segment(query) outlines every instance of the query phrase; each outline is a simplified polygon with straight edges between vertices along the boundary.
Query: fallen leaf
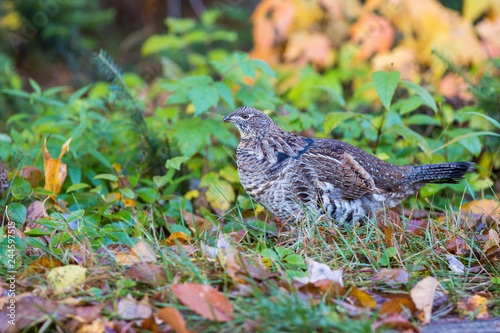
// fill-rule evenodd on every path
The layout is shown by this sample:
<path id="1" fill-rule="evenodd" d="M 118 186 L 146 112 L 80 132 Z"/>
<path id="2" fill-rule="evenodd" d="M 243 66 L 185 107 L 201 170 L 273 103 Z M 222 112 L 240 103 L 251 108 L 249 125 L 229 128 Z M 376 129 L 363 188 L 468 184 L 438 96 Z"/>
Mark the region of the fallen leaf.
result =
<path id="1" fill-rule="evenodd" d="M 184 220 L 188 225 L 191 229 L 199 234 L 201 234 L 206 230 L 212 226 L 211 222 L 202 217 L 187 211 L 183 209 L 182 211 L 182 215 Z"/>
<path id="2" fill-rule="evenodd" d="M 343 273 L 343 269 L 335 270 L 335 271 L 325 264 L 320 263 L 313 260 L 307 257 L 308 273 L 308 277 L 294 277 L 293 279 L 298 282 L 305 284 L 310 283 L 314 283 L 320 280 L 327 279 L 336 282 L 343 287 L 342 277 Z"/>
<path id="3" fill-rule="evenodd" d="M 26 270 L 19 275 L 19 279 L 21 280 L 27 277 L 32 276 L 36 274 L 44 274 L 48 270 L 53 268 L 63 266 L 62 262 L 56 258 L 48 257 L 41 257 L 32 262 Z"/>
<path id="4" fill-rule="evenodd" d="M 389 285 L 400 284 L 404 284 L 408 283 L 410 275 L 407 270 L 402 268 L 392 269 L 384 268 L 377 272 L 372 276 L 372 282 L 383 282 Z"/>
<path id="5" fill-rule="evenodd" d="M 176 245 L 177 244 L 186 245 L 188 242 L 186 234 L 182 232 L 178 231 L 179 232 L 175 232 L 169 236 L 166 240 L 165 244 L 168 246 Z"/>
<path id="6" fill-rule="evenodd" d="M 481 200 L 473 201 L 465 204 L 461 206 L 461 210 L 463 210 L 467 212 L 471 212 L 474 216 L 481 215 L 486 215 L 492 217 L 495 221 L 499 221 L 500 215 L 500 201 L 493 199 L 483 199 Z"/>
<path id="7" fill-rule="evenodd" d="M 445 246 L 446 250 L 450 253 L 456 255 L 461 256 L 466 254 L 469 253 L 470 249 L 469 245 L 468 245 L 466 240 L 462 237 L 458 236 L 453 236 L 448 240 L 446 241 Z"/>
<path id="8" fill-rule="evenodd" d="M 387 315 L 389 316 L 399 314 L 404 314 L 406 308 L 412 313 L 416 312 L 416 307 L 411 298 L 394 298 L 390 299 L 383 303 L 379 310 L 381 314 Z"/>
<path id="9" fill-rule="evenodd" d="M 64 266 L 56 267 L 51 270 L 47 276 L 48 281 L 51 287 L 55 291 L 65 291 L 74 286 L 85 282 L 87 269 L 76 265 L 68 265 Z"/>
<path id="10" fill-rule="evenodd" d="M 58 159 L 53 159 L 50 154 L 50 153 L 46 147 L 47 140 L 46 139 L 43 146 L 44 154 L 44 164 L 45 184 L 44 189 L 51 191 L 56 195 L 59 193 L 66 177 L 67 173 L 67 166 L 61 160 L 64 155 L 69 149 L 69 145 L 71 141 L 71 137 L 63 145 Z M 55 201 L 55 197 L 51 196 L 52 197 Z"/>
<path id="11" fill-rule="evenodd" d="M 436 289 L 439 284 L 438 280 L 433 277 L 427 277 L 420 281 L 411 289 L 410 294 L 413 302 L 416 308 L 421 311 L 418 317 L 424 324 L 428 324 L 430 322 L 433 303 Z"/>
<path id="12" fill-rule="evenodd" d="M 194 283 L 186 283 L 182 284 L 171 285 L 172 290 L 182 303 L 201 316 L 207 319 L 214 320 L 221 322 L 227 322 L 233 320 L 234 316 L 233 313 L 234 311 L 232 306 L 224 295 L 211 286 Z"/>
<path id="13" fill-rule="evenodd" d="M 497 231 L 493 229 L 490 229 L 488 233 L 488 238 L 483 248 L 483 251 L 486 252 L 491 248 L 495 246 L 497 246 L 497 248 L 500 244 L 500 237 Z"/>
<path id="14" fill-rule="evenodd" d="M 144 241 L 145 240 L 141 240 L 131 248 L 130 248 L 128 252 L 119 252 L 115 254 L 115 258 L 116 262 L 120 265 L 131 265 L 139 263 L 148 262 L 157 262 L 156 255 L 151 245 Z"/>
<path id="15" fill-rule="evenodd" d="M 489 317 L 486 304 L 489 301 L 484 297 L 477 295 L 475 295 L 469 298 L 468 298 L 466 302 L 460 302 L 456 305 L 458 309 L 464 311 L 467 315 L 475 313 L 475 319 L 488 319 Z"/>
<path id="16" fill-rule="evenodd" d="M 159 319 L 163 320 L 165 323 L 169 324 L 176 333 L 187 333 L 189 332 L 186 325 L 186 322 L 182 315 L 178 309 L 174 307 L 164 307 L 159 311 L 157 315 Z"/>
<path id="17" fill-rule="evenodd" d="M 369 308 L 374 308 L 378 305 L 377 304 L 374 298 L 366 292 L 355 287 L 352 287 L 352 288 L 349 293 L 349 296 L 351 296 L 355 298 L 359 303 L 362 307 Z"/>
<path id="18" fill-rule="evenodd" d="M 144 263 L 139 263 L 127 269 L 123 275 L 126 277 L 138 282 L 142 282 L 147 283 L 155 287 L 165 285 L 167 281 L 167 277 L 164 268 L 154 263 L 148 262 Z"/>
<path id="19" fill-rule="evenodd" d="M 28 180 L 28 181 L 33 189 L 34 188 L 38 187 L 40 181 L 44 178 L 43 174 L 39 168 L 32 166 L 25 166 L 22 171 L 22 175 L 24 179 Z"/>
<path id="20" fill-rule="evenodd" d="M 126 320 L 137 319 L 145 319 L 150 317 L 153 313 L 152 306 L 150 305 L 146 295 L 141 301 L 137 301 L 133 298 L 131 294 L 128 294 L 126 298 L 119 298 L 117 306 L 117 315 Z"/>
<path id="21" fill-rule="evenodd" d="M 445 255 L 448 260 L 450 269 L 454 272 L 460 274 L 464 274 L 465 272 L 465 267 L 455 256 L 451 255 Z"/>

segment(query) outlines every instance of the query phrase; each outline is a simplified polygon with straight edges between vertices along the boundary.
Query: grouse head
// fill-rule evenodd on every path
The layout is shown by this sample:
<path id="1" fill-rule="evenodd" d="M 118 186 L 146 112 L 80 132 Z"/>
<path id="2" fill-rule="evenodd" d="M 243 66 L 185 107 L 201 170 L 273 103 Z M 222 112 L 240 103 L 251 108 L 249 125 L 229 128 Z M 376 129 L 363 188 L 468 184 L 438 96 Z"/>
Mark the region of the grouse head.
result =
<path id="1" fill-rule="evenodd" d="M 276 125 L 272 119 L 267 115 L 263 112 L 257 109 L 252 107 L 248 107 L 244 106 L 237 109 L 233 112 L 226 116 L 222 121 L 232 123 L 239 131 L 242 138 L 246 138 L 259 137 L 265 135 L 268 131 L 273 129 Z"/>

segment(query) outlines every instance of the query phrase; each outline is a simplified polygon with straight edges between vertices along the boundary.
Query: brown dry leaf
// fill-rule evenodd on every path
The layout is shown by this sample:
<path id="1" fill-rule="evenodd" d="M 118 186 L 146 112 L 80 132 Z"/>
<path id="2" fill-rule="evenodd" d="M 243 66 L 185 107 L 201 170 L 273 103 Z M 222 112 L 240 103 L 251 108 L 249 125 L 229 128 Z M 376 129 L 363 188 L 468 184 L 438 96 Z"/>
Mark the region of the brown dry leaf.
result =
<path id="1" fill-rule="evenodd" d="M 148 262 L 153 262 L 153 263 L 157 262 L 157 258 L 152 246 L 143 240 L 140 240 L 134 247 L 129 249 L 129 252 L 119 252 L 115 254 L 115 260 L 117 264 L 122 265 L 131 265 L 139 263 Z"/>
<path id="2" fill-rule="evenodd" d="M 305 284 L 310 283 L 314 284 L 315 282 L 326 279 L 336 282 L 343 287 L 342 277 L 343 273 L 342 269 L 337 270 L 333 270 L 325 264 L 320 263 L 313 260 L 307 257 L 308 273 L 308 277 L 295 277 L 292 279 L 298 282 Z"/>
<path id="3" fill-rule="evenodd" d="M 493 229 L 490 229 L 488 234 L 488 238 L 483 248 L 484 253 L 485 252 L 489 250 L 491 248 L 495 246 L 497 246 L 497 248 L 500 244 L 500 237 L 497 231 Z"/>
<path id="4" fill-rule="evenodd" d="M 406 309 L 410 310 L 411 313 L 415 313 L 416 309 L 415 305 L 411 299 L 412 298 L 394 298 L 388 300 L 381 305 L 380 310 L 380 314 L 384 314 L 389 316 L 397 314 L 404 314 Z"/>
<path id="5" fill-rule="evenodd" d="M 234 316 L 234 311 L 232 306 L 224 295 L 214 288 L 206 285 L 194 283 L 186 283 L 182 284 L 176 284 L 171 286 L 172 290 L 182 303 L 201 316 L 207 319 L 214 320 L 221 322 L 227 322 L 233 320 Z"/>
<path id="6" fill-rule="evenodd" d="M 376 53 L 384 53 L 390 50 L 394 41 L 395 31 L 390 22 L 387 18 L 371 13 L 369 13 L 358 19 L 350 28 L 351 36 L 351 41 L 356 44 L 359 44 L 359 52 L 355 57 L 359 59 L 367 59 Z"/>
<path id="7" fill-rule="evenodd" d="M 421 311 L 418 317 L 424 324 L 428 324 L 430 322 L 433 303 L 436 290 L 439 284 L 438 280 L 433 277 L 426 277 L 415 285 L 410 291 L 411 299 L 415 305 L 416 309 Z"/>
<path id="8" fill-rule="evenodd" d="M 40 181 L 44 178 L 43 174 L 39 168 L 32 166 L 25 166 L 22 171 L 22 175 L 24 179 L 28 180 L 28 181 L 33 189 L 34 188 L 38 187 Z"/>
<path id="9" fill-rule="evenodd" d="M 178 309 L 174 307 L 165 307 L 160 309 L 157 315 L 159 319 L 163 320 L 165 323 L 169 324 L 176 333 L 189 333 L 188 328 L 187 330 L 186 322 L 182 315 Z"/>
<path id="10" fill-rule="evenodd" d="M 493 199 L 484 199 L 480 200 L 467 203 L 461 206 L 461 210 L 472 213 L 473 215 L 478 216 L 485 215 L 489 216 L 498 222 L 500 219 L 500 201 Z"/>
<path id="11" fill-rule="evenodd" d="M 153 311 L 146 294 L 146 295 L 141 301 L 137 301 L 133 298 L 131 294 L 128 294 L 126 298 L 119 298 L 117 306 L 117 315 L 126 320 L 137 319 L 144 319 L 148 318 L 152 315 Z"/>
<path id="12" fill-rule="evenodd" d="M 182 232 L 178 231 L 179 232 L 175 232 L 168 237 L 165 242 L 165 245 L 168 246 L 176 245 L 177 244 L 184 245 L 188 244 L 188 240 L 186 234 Z"/>
<path id="13" fill-rule="evenodd" d="M 383 282 L 389 285 L 400 284 L 404 284 L 408 283 L 410 275 L 406 269 L 402 268 L 394 269 L 390 269 L 384 268 L 372 276 L 372 282 Z"/>
<path id="14" fill-rule="evenodd" d="M 164 268 L 154 263 L 147 262 L 145 263 L 138 263 L 131 267 L 124 273 L 124 277 L 130 278 L 135 281 L 147 283 L 154 287 L 165 285 L 167 282 L 167 277 Z"/>
<path id="15" fill-rule="evenodd" d="M 310 62 L 315 65 L 322 68 L 330 66 L 334 60 L 331 49 L 331 43 L 327 36 L 319 32 L 307 33 L 303 31 L 299 31 L 291 36 L 289 40 L 284 53 L 284 57 L 287 61 L 294 62 L 299 65 L 304 65 Z"/>
<path id="16" fill-rule="evenodd" d="M 211 222 L 202 217 L 187 211 L 183 209 L 182 211 L 182 215 L 184 220 L 192 230 L 198 232 L 198 234 L 201 234 L 212 226 Z"/>
<path id="17" fill-rule="evenodd" d="M 250 265 L 244 257 L 241 252 L 234 250 L 228 247 L 225 251 L 225 264 L 221 262 L 221 265 L 226 266 L 227 273 L 235 283 L 245 284 L 248 283 L 248 278 L 255 280 L 262 281 L 274 275 L 268 271 L 264 269 Z"/>
<path id="18" fill-rule="evenodd" d="M 446 250 L 452 254 L 460 256 L 467 254 L 470 250 L 470 248 L 466 241 L 463 237 L 457 236 L 453 236 L 448 240 L 446 241 L 445 246 Z"/>
<path id="19" fill-rule="evenodd" d="M 58 159 L 53 159 L 50 154 L 46 147 L 47 140 L 46 139 L 43 146 L 44 154 L 44 164 L 45 184 L 44 189 L 51 191 L 56 195 L 59 193 L 66 177 L 67 173 L 67 166 L 61 160 L 64 155 L 69 149 L 69 145 L 71 141 L 70 137 L 64 144 L 61 149 Z M 52 198 L 55 200 L 55 197 Z"/>
<path id="20" fill-rule="evenodd" d="M 489 317 L 486 304 L 489 301 L 484 297 L 477 295 L 475 295 L 467 299 L 467 302 L 460 302 L 456 305 L 458 309 L 463 311 L 467 315 L 471 314 L 475 312 L 475 319 L 488 319 Z"/>

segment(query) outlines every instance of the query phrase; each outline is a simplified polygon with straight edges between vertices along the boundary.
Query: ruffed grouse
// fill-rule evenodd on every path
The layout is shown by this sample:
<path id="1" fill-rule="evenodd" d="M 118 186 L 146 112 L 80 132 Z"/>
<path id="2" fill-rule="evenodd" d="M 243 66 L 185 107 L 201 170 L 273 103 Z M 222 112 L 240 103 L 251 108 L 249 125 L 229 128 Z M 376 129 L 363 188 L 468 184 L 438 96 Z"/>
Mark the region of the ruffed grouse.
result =
<path id="1" fill-rule="evenodd" d="M 237 164 L 239 177 L 242 185 L 250 196 L 279 218 L 287 222 L 302 217 L 307 210 L 319 215 L 323 214 L 340 223 L 354 223 L 362 218 L 371 216 L 384 207 L 393 207 L 427 183 L 455 183 L 468 172 L 473 170 L 473 163 L 463 162 L 408 166 L 403 166 L 387 163 L 360 149 L 344 142 L 331 139 L 310 139 L 283 130 L 267 115 L 260 110 L 250 107 L 240 107 L 222 120 L 237 127 L 241 135 L 241 140 L 237 150 Z"/>

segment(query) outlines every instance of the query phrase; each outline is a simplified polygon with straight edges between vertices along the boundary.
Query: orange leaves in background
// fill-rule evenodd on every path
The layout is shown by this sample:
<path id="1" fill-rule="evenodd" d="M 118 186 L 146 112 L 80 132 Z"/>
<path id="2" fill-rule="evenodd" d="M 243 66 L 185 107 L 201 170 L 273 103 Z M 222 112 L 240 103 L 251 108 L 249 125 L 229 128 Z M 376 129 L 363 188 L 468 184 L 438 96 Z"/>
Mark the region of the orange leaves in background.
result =
<path id="1" fill-rule="evenodd" d="M 250 56 L 262 59 L 272 64 L 286 63 L 297 65 L 313 64 L 316 68 L 323 69 L 333 66 L 337 52 L 346 44 L 353 65 L 360 61 L 368 61 L 373 70 L 399 70 L 404 80 L 431 82 L 437 84 L 445 72 L 445 65 L 431 53 L 433 49 L 437 50 L 455 64 L 465 66 L 476 65 L 483 61 L 500 55 L 500 6 L 493 0 L 479 2 L 471 0 L 465 1 L 462 13 L 443 6 L 438 0 L 369 0 L 363 3 L 357 0 L 262 0 L 252 15 L 254 46 Z M 484 16 L 480 22 L 475 21 Z"/>
<path id="2" fill-rule="evenodd" d="M 60 156 L 56 159 L 52 158 L 47 148 L 46 147 L 47 141 L 46 139 L 43 146 L 44 154 L 44 164 L 45 184 L 44 189 L 51 191 L 56 195 L 59 193 L 66 177 L 67 173 L 67 166 L 61 160 L 65 153 L 69 150 L 70 138 L 64 144 L 61 149 Z"/>

